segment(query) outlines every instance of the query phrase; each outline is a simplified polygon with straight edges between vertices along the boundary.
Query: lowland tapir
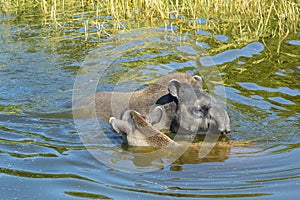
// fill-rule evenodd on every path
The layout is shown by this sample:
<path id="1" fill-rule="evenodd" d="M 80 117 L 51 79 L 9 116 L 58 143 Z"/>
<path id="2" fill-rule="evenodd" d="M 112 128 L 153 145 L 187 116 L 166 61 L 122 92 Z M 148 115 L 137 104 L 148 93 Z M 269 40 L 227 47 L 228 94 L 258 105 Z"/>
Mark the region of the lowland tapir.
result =
<path id="1" fill-rule="evenodd" d="M 107 121 L 112 117 L 118 119 L 122 119 L 122 115 L 128 110 L 136 111 L 142 116 L 158 130 L 168 130 L 174 133 L 181 132 L 189 134 L 205 134 L 210 133 L 225 134 L 230 132 L 230 122 L 229 117 L 226 111 L 213 97 L 203 90 L 202 85 L 202 80 L 200 76 L 193 76 L 183 73 L 173 73 L 160 78 L 155 82 L 144 89 L 132 92 L 98 92 L 94 95 L 84 98 L 73 104 L 73 111 L 82 112 L 85 106 L 94 101 L 96 113 L 101 119 Z M 156 106 L 160 106 L 163 112 L 156 112 Z"/>

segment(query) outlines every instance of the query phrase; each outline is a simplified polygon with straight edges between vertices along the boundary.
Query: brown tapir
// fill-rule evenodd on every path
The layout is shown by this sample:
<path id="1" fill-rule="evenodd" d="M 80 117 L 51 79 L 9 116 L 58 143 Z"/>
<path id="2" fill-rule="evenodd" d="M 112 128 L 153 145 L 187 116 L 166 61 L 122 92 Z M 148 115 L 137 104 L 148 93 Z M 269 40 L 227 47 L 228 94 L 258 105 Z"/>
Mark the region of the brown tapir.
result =
<path id="1" fill-rule="evenodd" d="M 113 117 L 110 118 L 109 122 L 114 130 L 119 133 L 120 132 L 125 134 L 126 138 L 127 144 L 131 146 L 148 146 L 157 148 L 170 147 L 175 147 L 180 145 L 158 130 L 154 127 L 141 116 L 137 111 L 128 110 L 123 114 L 122 119 L 117 119 Z M 161 108 L 157 106 L 157 112 L 162 112 Z"/>
<path id="2" fill-rule="evenodd" d="M 202 89 L 202 79 L 198 76 L 193 76 L 183 73 L 173 73 L 162 77 L 155 82 L 142 90 L 131 92 L 100 92 L 74 103 L 73 110 L 77 112 L 84 112 L 85 107 L 92 102 L 94 102 L 97 116 L 101 117 L 102 120 L 108 121 L 110 117 L 114 117 L 117 119 L 121 119 L 126 110 L 132 110 L 136 111 L 146 118 L 146 120 L 159 130 L 169 130 L 175 133 L 179 132 L 185 132 L 190 134 L 207 133 L 208 130 L 214 130 L 215 133 L 226 133 L 230 132 L 230 124 L 228 115 L 225 109 L 210 95 Z M 158 114 L 151 111 L 159 105 L 163 111 L 160 116 L 155 116 Z M 211 125 L 213 125 L 214 129 L 211 129 Z M 152 119 L 154 116 L 155 120 Z"/>

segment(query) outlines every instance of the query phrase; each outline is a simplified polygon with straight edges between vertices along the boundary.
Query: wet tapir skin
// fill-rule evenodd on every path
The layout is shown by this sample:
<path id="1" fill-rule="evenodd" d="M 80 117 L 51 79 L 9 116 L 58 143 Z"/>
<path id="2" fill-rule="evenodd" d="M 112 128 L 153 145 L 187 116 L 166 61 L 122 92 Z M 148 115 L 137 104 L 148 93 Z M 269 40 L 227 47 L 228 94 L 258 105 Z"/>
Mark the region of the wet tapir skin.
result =
<path id="1" fill-rule="evenodd" d="M 202 89 L 202 79 L 198 76 L 193 76 L 183 73 L 173 73 L 162 77 L 155 82 L 142 90 L 131 92 L 99 92 L 92 96 L 83 99 L 74 104 L 73 109 L 77 112 L 83 112 L 82 108 L 94 101 L 95 103 L 96 114 L 103 120 L 108 121 L 110 117 L 114 117 L 117 119 L 121 119 L 123 114 L 128 110 L 137 111 L 142 116 L 158 130 L 169 130 L 172 132 L 176 133 L 183 130 L 189 134 L 201 134 L 212 133 L 209 129 L 214 131 L 213 133 L 226 133 L 230 132 L 230 123 L 228 115 L 225 109 L 210 95 Z M 161 107 L 163 111 L 160 120 L 152 120 L 153 111 L 157 106 Z"/>

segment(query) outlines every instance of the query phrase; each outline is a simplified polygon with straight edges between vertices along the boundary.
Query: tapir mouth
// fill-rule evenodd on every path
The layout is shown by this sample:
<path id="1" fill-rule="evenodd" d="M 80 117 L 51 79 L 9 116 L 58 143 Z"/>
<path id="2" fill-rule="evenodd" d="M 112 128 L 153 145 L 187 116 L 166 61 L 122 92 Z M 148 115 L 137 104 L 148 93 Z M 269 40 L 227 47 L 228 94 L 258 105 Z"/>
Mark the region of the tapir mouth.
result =
<path id="1" fill-rule="evenodd" d="M 229 130 L 219 130 L 220 132 L 220 134 L 225 135 L 230 134 L 231 131 Z"/>
<path id="2" fill-rule="evenodd" d="M 231 132 L 230 129 L 217 129 L 217 130 L 214 128 L 212 127 L 214 126 L 209 123 L 207 123 L 207 128 L 202 128 L 201 126 L 198 130 L 198 133 L 207 134 L 207 133 L 212 134 L 217 134 L 226 135 L 230 133 Z"/>
<path id="3" fill-rule="evenodd" d="M 218 132 L 221 134 L 225 135 L 230 133 L 231 132 L 230 127 L 225 125 L 225 127 L 223 126 L 224 127 L 219 127 Z"/>

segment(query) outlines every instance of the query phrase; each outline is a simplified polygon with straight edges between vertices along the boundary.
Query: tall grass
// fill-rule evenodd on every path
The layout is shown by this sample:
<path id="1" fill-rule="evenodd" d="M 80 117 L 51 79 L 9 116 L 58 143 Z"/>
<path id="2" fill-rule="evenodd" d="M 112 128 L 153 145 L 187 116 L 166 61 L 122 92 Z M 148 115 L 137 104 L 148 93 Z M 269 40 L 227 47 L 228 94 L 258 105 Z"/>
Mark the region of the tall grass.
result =
<path id="1" fill-rule="evenodd" d="M 92 25 L 100 28 L 97 34 L 108 34 L 116 31 L 138 27 L 168 25 L 176 26 L 180 30 L 196 30 L 201 29 L 209 31 L 213 33 L 219 33 L 231 36 L 235 41 L 245 41 L 254 40 L 264 37 L 273 37 L 284 38 L 291 34 L 299 32 L 299 27 L 300 3 L 296 0 L 221 0 L 135 0 L 128 1 L 120 0 L 0 0 L 2 7 L 2 12 L 20 15 L 25 13 L 38 14 L 44 17 L 46 23 L 54 24 L 59 27 L 62 24 L 68 23 L 71 24 L 75 20 L 74 16 L 80 15 L 86 18 L 82 23 L 86 30 L 86 34 L 89 34 L 88 27 Z M 207 23 L 199 23 L 199 18 L 205 18 Z M 105 29 L 103 28 L 106 23 L 111 25 Z"/>

